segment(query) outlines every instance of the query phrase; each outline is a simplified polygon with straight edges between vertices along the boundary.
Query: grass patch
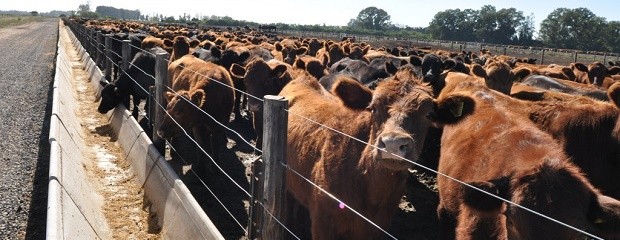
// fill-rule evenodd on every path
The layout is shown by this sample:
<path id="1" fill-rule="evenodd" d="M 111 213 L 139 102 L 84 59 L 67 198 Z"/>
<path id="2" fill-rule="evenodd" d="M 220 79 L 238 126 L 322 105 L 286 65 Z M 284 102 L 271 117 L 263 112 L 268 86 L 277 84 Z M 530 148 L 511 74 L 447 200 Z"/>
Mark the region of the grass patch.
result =
<path id="1" fill-rule="evenodd" d="M 40 16 L 2 16 L 4 17 L 0 17 L 0 28 L 8 27 L 12 26 L 16 26 L 36 21 L 42 21 L 43 18 Z"/>

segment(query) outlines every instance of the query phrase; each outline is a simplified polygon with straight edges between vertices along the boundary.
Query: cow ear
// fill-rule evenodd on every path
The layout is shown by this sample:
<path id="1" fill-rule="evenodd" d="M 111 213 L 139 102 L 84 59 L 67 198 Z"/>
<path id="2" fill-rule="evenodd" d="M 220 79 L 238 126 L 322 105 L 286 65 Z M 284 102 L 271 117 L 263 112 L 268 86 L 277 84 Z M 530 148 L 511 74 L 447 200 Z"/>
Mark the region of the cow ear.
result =
<path id="1" fill-rule="evenodd" d="M 294 67 L 300 69 L 306 69 L 306 65 L 304 61 L 302 59 L 298 58 L 297 58 L 294 63 Z"/>
<path id="2" fill-rule="evenodd" d="M 446 59 L 445 61 L 444 59 L 442 66 L 443 70 L 448 70 L 453 69 L 456 65 L 456 61 L 455 61 L 452 59 Z"/>
<path id="3" fill-rule="evenodd" d="M 620 201 L 610 197 L 599 194 L 592 198 L 589 209 L 587 214 L 589 221 L 597 227 L 597 229 L 600 229 L 604 231 L 612 231 L 612 229 L 618 229 L 619 225 L 617 219 L 620 219 Z"/>
<path id="4" fill-rule="evenodd" d="M 609 99 L 616 105 L 616 108 L 620 109 L 620 82 L 617 82 L 612 85 L 611 85 L 607 91 Z"/>
<path id="5" fill-rule="evenodd" d="M 608 74 L 611 75 L 616 75 L 620 74 L 620 67 L 616 66 L 611 66 L 613 67 L 608 68 Z"/>
<path id="6" fill-rule="evenodd" d="M 519 68 L 511 70 L 515 77 L 515 80 L 513 81 L 520 81 L 524 79 L 529 75 L 531 74 L 531 70 L 529 68 L 523 67 L 521 67 Z"/>
<path id="7" fill-rule="evenodd" d="M 575 63 L 571 65 L 571 67 L 574 71 L 575 68 L 580 71 L 584 72 L 588 72 L 588 70 L 587 66 L 586 66 L 582 63 Z"/>
<path id="8" fill-rule="evenodd" d="M 462 190 L 463 202 L 464 204 L 477 210 L 484 211 L 496 211 L 500 209 L 503 203 L 502 201 L 494 197 L 489 195 L 500 196 L 500 192 L 498 188 L 494 183 L 486 181 L 481 182 L 468 182 L 467 184 L 478 189 L 467 186 L 463 186 Z"/>
<path id="9" fill-rule="evenodd" d="M 456 94 L 452 94 L 434 101 L 434 111 L 430 114 L 429 118 L 437 125 L 453 124 L 458 122 L 466 116 L 472 114 L 475 107 L 475 103 L 474 99 L 468 96 Z"/>
<path id="10" fill-rule="evenodd" d="M 100 84 L 103 88 L 104 87 L 110 83 L 106 80 L 104 79 L 102 80 L 100 80 Z"/>
<path id="11" fill-rule="evenodd" d="M 239 62 L 243 62 L 249 58 L 250 57 L 250 53 L 246 51 L 244 52 L 242 52 L 239 56 Z"/>
<path id="12" fill-rule="evenodd" d="M 283 48 L 283 46 L 279 43 L 281 42 L 277 42 L 274 44 L 276 51 L 277 51 L 281 52 Z"/>
<path id="13" fill-rule="evenodd" d="M 203 89 L 197 89 L 190 94 L 190 101 L 200 108 L 202 108 L 204 105 L 206 101 L 206 95 Z"/>
<path id="14" fill-rule="evenodd" d="M 221 51 L 218 47 L 214 46 L 213 45 L 210 49 L 211 55 L 216 58 L 221 58 Z"/>
<path id="15" fill-rule="evenodd" d="M 175 95 L 175 93 L 168 91 L 167 92 L 166 90 L 165 95 L 167 102 L 171 102 Z"/>
<path id="16" fill-rule="evenodd" d="M 200 41 L 196 39 L 192 39 L 194 40 L 190 41 L 190 47 L 193 48 L 197 47 L 200 43 Z"/>
<path id="17" fill-rule="evenodd" d="M 396 73 L 398 70 L 398 68 L 390 61 L 386 61 L 385 66 L 385 68 L 386 72 L 392 75 Z"/>
<path id="18" fill-rule="evenodd" d="M 332 88 L 332 94 L 338 97 L 343 101 L 344 105 L 354 109 L 365 109 L 370 103 L 372 99 L 372 91 L 367 87 L 363 85 L 358 81 L 347 77 L 341 77 L 336 80 L 336 82 Z"/>
<path id="19" fill-rule="evenodd" d="M 244 77 L 246 72 L 246 69 L 242 66 L 236 63 L 233 63 L 229 69 L 232 76 L 239 79 Z"/>
<path id="20" fill-rule="evenodd" d="M 297 55 L 301 55 L 306 54 L 306 53 L 308 49 L 309 48 L 303 47 L 299 47 L 296 51 Z"/>
<path id="21" fill-rule="evenodd" d="M 165 46 L 170 47 L 172 47 L 174 45 L 173 41 L 170 40 L 166 38 L 165 40 L 164 38 L 164 42 L 163 42 Z"/>
<path id="22" fill-rule="evenodd" d="M 413 66 L 417 66 L 421 67 L 422 65 L 422 61 L 420 57 L 416 56 L 411 56 L 409 62 L 410 60 L 410 62 Z"/>
<path id="23" fill-rule="evenodd" d="M 288 69 L 287 69 L 286 65 L 281 64 L 279 65 L 278 65 L 270 71 L 272 76 L 276 76 L 280 78 L 281 77 L 286 73 Z"/>
<path id="24" fill-rule="evenodd" d="M 486 72 L 487 71 L 483 69 L 481 65 L 477 64 L 472 64 L 470 67 L 471 72 L 476 76 L 487 79 L 486 78 L 488 77 Z"/>

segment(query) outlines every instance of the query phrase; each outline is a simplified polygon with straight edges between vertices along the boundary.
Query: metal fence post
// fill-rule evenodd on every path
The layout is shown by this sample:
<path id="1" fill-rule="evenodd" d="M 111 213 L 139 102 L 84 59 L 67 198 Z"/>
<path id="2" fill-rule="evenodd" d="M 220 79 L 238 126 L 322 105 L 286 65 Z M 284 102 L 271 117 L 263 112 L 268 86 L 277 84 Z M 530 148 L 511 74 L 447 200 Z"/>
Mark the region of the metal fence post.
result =
<path id="1" fill-rule="evenodd" d="M 155 101 L 151 106 L 154 110 L 155 116 L 153 120 L 153 124 L 152 139 L 153 143 L 158 151 L 163 154 L 165 149 L 165 141 L 157 135 L 157 130 L 160 127 L 164 117 L 165 110 L 158 106 L 160 104 L 165 107 L 167 104 L 163 94 L 165 90 L 168 83 L 168 66 L 167 61 L 170 57 L 168 52 L 156 54 L 155 75 Z"/>
<path id="2" fill-rule="evenodd" d="M 264 121 L 263 144 L 263 157 L 265 166 L 264 177 L 264 202 L 265 210 L 270 212 L 272 216 L 282 222 L 287 222 L 286 215 L 286 210 L 288 209 L 286 205 L 287 201 L 285 186 L 286 181 L 285 176 L 286 155 L 287 135 L 288 113 L 284 110 L 288 108 L 288 101 L 282 97 L 268 95 L 264 97 L 264 112 L 263 117 Z M 276 222 L 273 218 L 263 215 L 262 224 L 262 239 L 284 239 L 285 229 Z"/>

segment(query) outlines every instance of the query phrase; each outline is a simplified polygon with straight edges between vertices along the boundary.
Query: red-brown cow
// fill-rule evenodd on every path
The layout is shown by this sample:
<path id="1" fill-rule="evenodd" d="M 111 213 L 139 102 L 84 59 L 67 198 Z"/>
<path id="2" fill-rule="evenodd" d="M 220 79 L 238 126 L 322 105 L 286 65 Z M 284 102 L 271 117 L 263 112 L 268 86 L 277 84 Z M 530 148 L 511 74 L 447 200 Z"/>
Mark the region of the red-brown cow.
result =
<path id="1" fill-rule="evenodd" d="M 233 107 L 235 94 L 232 88 L 233 84 L 229 73 L 222 67 L 212 63 L 205 62 L 191 55 L 185 55 L 171 64 L 177 66 L 174 70 L 180 72 L 171 74 L 176 77 L 172 80 L 172 88 L 174 92 L 166 92 L 167 102 L 167 113 L 157 133 L 160 137 L 167 139 L 178 135 L 183 131 L 176 123 L 180 124 L 182 128 L 192 132 L 194 138 L 208 153 L 217 158 L 218 148 L 225 147 L 226 139 L 220 124 L 228 124 Z M 207 116 L 203 111 L 211 116 Z"/>
<path id="2" fill-rule="evenodd" d="M 513 96 L 526 100 L 533 100 L 537 102 L 520 102 L 510 98 L 506 99 L 513 105 L 513 111 L 518 111 L 523 116 L 528 117 L 542 129 L 550 134 L 561 143 L 566 153 L 570 156 L 572 161 L 580 167 L 587 175 L 591 183 L 600 189 L 607 195 L 620 199 L 620 172 L 620 109 L 620 83 L 616 83 L 607 90 L 608 97 L 611 102 L 604 102 L 581 96 L 572 95 L 556 92 L 544 92 L 545 96 L 541 102 L 540 93 L 532 93 L 522 92 Z"/>
<path id="3" fill-rule="evenodd" d="M 258 99 L 262 99 L 266 95 L 277 95 L 292 78 L 290 70 L 290 66 L 280 61 L 273 59 L 267 62 L 260 58 L 256 58 L 244 67 L 235 63 L 230 68 L 230 72 L 235 78 L 243 80 L 247 93 L 253 97 L 248 97 L 248 107 L 253 116 L 253 123 L 254 129 L 257 135 L 256 146 L 259 150 L 262 146 L 262 127 L 263 121 L 262 102 Z"/>
<path id="4" fill-rule="evenodd" d="M 327 92 L 312 76 L 302 76 L 288 83 L 279 94 L 289 100 L 289 113 L 288 134 L 288 165 L 304 177 L 309 179 L 384 229 L 388 227 L 402 197 L 409 168 L 411 164 L 400 157 L 417 162 L 430 122 L 426 117 L 432 110 L 431 90 L 416 79 L 389 79 L 380 83 L 373 94 L 368 110 L 347 108 L 340 99 L 350 99 L 342 95 L 359 94 L 366 91 L 352 91 L 363 87 L 355 81 L 347 81 L 345 85 L 336 83 L 333 92 L 341 96 L 338 98 Z M 339 203 L 288 170 L 286 181 L 288 191 L 304 206 L 308 208 L 310 214 L 312 239 L 380 239 L 382 233 L 363 219 L 347 209 L 339 209 Z M 295 115 L 301 115 L 341 131 L 349 135 L 372 144 L 367 145 L 303 119 Z"/>
<path id="5" fill-rule="evenodd" d="M 591 185 L 578 167 L 574 165 L 562 150 L 561 146 L 548 134 L 540 130 L 526 117 L 512 110 L 515 106 L 504 100 L 502 95 L 492 91 L 476 82 L 461 82 L 438 97 L 433 119 L 441 124 L 445 124 L 438 171 L 465 182 L 472 182 L 478 186 L 483 185 L 487 189 L 497 189 L 496 193 L 506 199 L 562 222 L 605 238 L 620 238 L 620 202 L 604 195 Z M 464 198 L 470 198 L 471 194 L 464 194 L 463 185 L 445 177 L 438 176 L 438 186 L 440 198 L 438 213 L 442 238 L 451 239 L 458 228 L 459 239 L 483 238 L 502 239 L 508 238 L 513 239 L 583 239 L 580 233 L 538 216 L 513 205 L 495 204 L 488 206 L 481 205 L 475 201 L 464 201 Z M 461 213 L 466 214 L 472 218 L 460 217 Z M 490 235 L 478 236 L 482 232 Z"/>

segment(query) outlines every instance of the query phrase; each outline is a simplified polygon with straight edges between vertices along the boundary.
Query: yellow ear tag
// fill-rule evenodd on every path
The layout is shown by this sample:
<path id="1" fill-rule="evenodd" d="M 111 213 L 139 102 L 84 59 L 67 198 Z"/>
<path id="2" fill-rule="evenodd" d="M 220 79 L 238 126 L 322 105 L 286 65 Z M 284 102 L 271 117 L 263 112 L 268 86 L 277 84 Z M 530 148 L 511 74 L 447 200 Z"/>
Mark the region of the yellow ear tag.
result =
<path id="1" fill-rule="evenodd" d="M 453 115 L 455 117 L 461 117 L 462 115 L 464 104 L 463 102 L 459 102 L 457 106 L 453 108 L 450 109 L 450 111 Z"/>
<path id="2" fill-rule="evenodd" d="M 595 224 L 598 224 L 605 223 L 605 220 L 601 218 L 596 218 L 594 221 Z"/>

